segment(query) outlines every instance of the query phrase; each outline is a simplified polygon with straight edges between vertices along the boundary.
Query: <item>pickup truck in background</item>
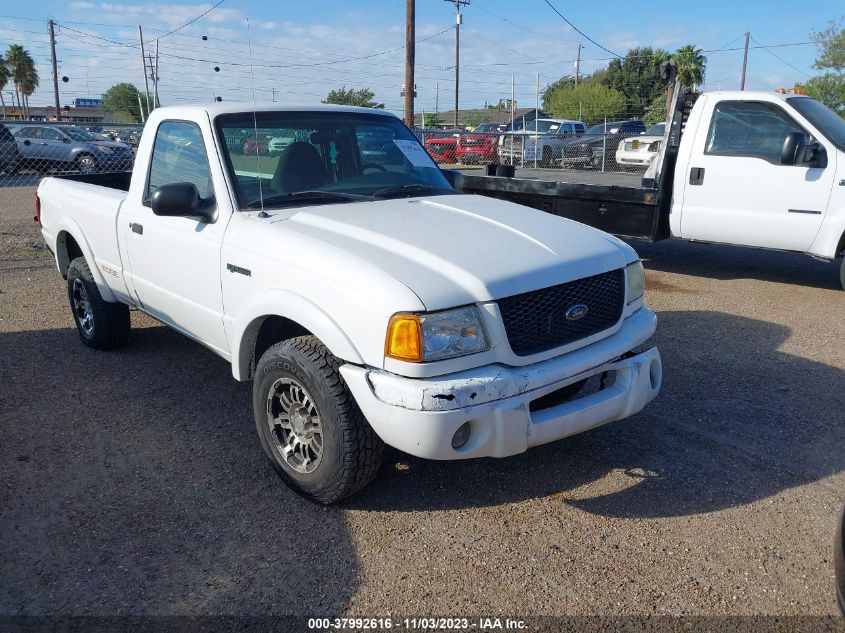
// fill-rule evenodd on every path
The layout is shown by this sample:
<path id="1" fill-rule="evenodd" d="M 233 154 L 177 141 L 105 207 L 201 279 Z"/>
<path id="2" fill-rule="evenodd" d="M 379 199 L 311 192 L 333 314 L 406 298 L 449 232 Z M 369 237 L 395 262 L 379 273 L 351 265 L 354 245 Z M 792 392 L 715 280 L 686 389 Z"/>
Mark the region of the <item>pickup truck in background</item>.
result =
<path id="1" fill-rule="evenodd" d="M 561 182 L 561 172 L 534 170 L 526 179 L 464 174 L 459 183 L 461 190 L 513 201 L 588 224 L 619 236 L 652 240 L 672 238 L 801 252 L 825 260 L 834 260 L 845 252 L 845 120 L 820 103 L 802 94 L 746 91 L 703 93 L 682 92 L 677 86 L 663 142 L 638 186 Z M 845 288 L 845 261 L 839 267 L 840 284 Z"/>
<path id="2" fill-rule="evenodd" d="M 584 123 L 579 121 L 561 119 L 539 118 L 527 123 L 525 127 L 518 130 L 508 131 L 500 136 L 498 154 L 502 163 L 514 165 L 535 161 L 542 166 L 551 166 L 555 159 L 560 159 L 564 147 L 575 137 L 585 133 L 586 127 Z"/>
<path id="3" fill-rule="evenodd" d="M 377 473 L 384 443 L 420 457 L 442 460 L 511 455 L 636 413 L 658 394 L 663 376 L 659 352 L 647 344 L 656 327 L 656 315 L 644 305 L 644 271 L 632 247 L 601 231 L 506 201 L 462 194 L 449 183 L 456 174 L 441 171 L 398 117 L 380 110 L 333 106 L 299 108 L 270 105 L 251 110 L 240 104 L 157 108 L 146 123 L 133 172 L 43 178 L 36 193 L 36 216 L 60 274 L 67 280 L 69 304 L 83 344 L 96 349 L 109 350 L 128 342 L 131 308 L 138 308 L 229 360 L 235 380 L 252 381 L 252 412 L 263 449 L 288 486 L 321 503 L 337 502 L 363 488 Z M 296 138 L 278 157 L 243 155 L 228 139 L 253 126 L 277 135 L 292 129 Z M 391 149 L 362 155 L 357 139 L 389 136 Z"/>

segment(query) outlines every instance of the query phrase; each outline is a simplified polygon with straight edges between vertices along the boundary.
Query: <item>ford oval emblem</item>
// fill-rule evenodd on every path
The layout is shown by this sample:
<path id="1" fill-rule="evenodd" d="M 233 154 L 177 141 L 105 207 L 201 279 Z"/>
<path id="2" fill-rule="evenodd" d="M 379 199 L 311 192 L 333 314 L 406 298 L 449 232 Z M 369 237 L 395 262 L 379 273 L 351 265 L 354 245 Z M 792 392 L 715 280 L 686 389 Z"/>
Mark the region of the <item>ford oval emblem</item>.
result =
<path id="1" fill-rule="evenodd" d="M 567 309 L 565 313 L 565 318 L 570 321 L 574 321 L 579 320 L 585 317 L 588 312 L 588 306 L 581 304 L 577 304 Z"/>

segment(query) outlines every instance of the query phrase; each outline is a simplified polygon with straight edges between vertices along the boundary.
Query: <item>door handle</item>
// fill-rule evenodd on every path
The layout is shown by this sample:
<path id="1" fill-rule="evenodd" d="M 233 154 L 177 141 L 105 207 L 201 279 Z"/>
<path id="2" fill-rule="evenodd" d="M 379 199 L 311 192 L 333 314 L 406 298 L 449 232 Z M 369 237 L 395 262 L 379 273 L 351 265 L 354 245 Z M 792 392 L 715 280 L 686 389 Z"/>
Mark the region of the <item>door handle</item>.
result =
<path id="1" fill-rule="evenodd" d="M 705 168 L 696 167 L 692 167 L 690 171 L 690 175 L 689 182 L 690 185 L 702 185 L 704 177 L 705 172 Z"/>
<path id="2" fill-rule="evenodd" d="M 140 224 L 132 222 L 130 222 L 129 226 L 132 231 L 137 234 L 142 235 L 143 233 L 143 226 Z"/>

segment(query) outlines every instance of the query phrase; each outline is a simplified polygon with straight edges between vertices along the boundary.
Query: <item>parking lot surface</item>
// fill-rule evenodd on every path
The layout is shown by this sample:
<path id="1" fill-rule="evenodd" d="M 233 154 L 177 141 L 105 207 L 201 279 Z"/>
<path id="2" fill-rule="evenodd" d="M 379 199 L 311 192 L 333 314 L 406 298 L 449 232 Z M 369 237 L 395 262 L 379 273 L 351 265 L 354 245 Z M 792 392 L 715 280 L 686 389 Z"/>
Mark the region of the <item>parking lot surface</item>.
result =
<path id="1" fill-rule="evenodd" d="M 32 220 L 32 188 L 0 191 L 0 614 L 462 615 L 609 614 L 834 614 L 832 541 L 836 519 L 845 497 L 845 321 L 836 268 L 803 256 L 679 242 L 635 244 L 647 268 L 647 301 L 660 317 L 655 341 L 664 357 L 665 381 L 659 398 L 633 418 L 507 459 L 430 463 L 389 450 L 380 476 L 367 490 L 338 507 L 324 508 L 305 501 L 284 487 L 261 451 L 250 409 L 250 384 L 234 382 L 226 361 L 136 311 L 130 345 L 107 354 L 81 346 L 68 308 L 65 284 L 55 271 Z"/>

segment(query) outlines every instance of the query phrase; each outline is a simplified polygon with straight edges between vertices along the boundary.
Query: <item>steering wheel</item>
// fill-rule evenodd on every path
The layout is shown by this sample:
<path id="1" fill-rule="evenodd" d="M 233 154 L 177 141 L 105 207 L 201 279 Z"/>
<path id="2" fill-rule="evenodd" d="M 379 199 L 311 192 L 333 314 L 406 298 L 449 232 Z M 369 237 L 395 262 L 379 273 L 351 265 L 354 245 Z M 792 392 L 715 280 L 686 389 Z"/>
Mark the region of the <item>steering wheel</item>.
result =
<path id="1" fill-rule="evenodd" d="M 368 169 L 376 169 L 383 172 L 387 171 L 383 165 L 375 163 L 370 162 L 368 163 L 362 163 L 362 173 Z"/>

